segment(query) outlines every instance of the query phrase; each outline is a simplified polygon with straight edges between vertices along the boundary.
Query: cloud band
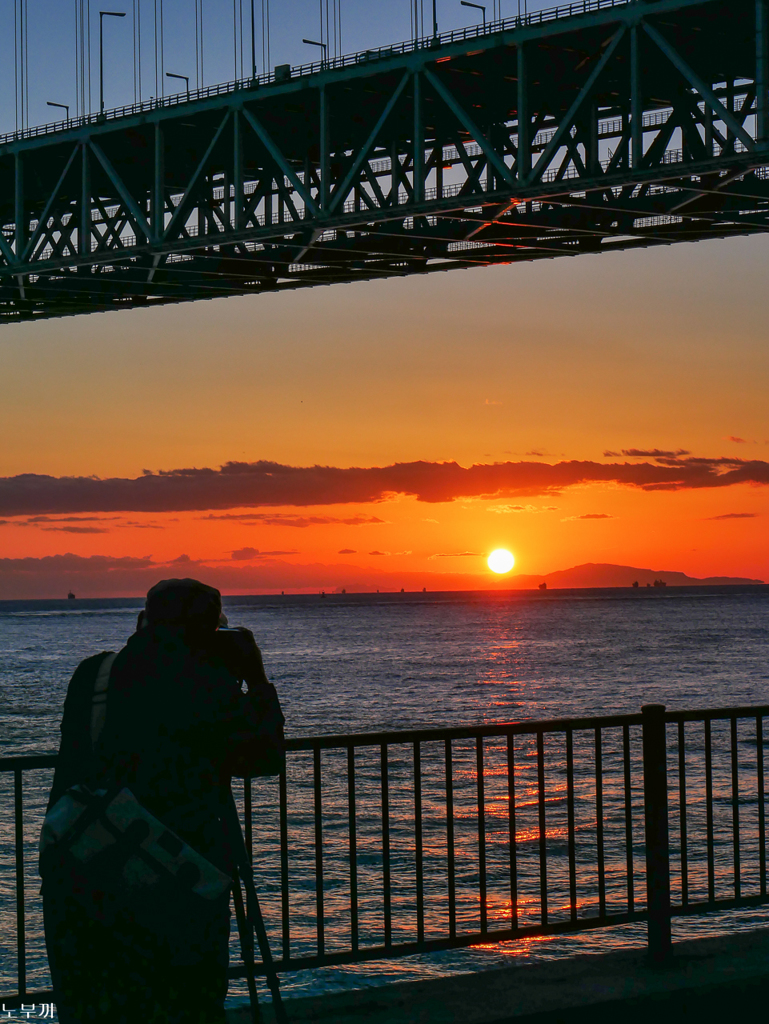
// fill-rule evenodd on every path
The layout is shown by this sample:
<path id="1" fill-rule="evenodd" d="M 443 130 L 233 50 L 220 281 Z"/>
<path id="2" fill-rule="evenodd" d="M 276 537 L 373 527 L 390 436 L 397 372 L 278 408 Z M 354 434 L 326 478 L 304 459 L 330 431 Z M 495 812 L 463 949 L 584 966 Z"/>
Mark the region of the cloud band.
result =
<path id="1" fill-rule="evenodd" d="M 769 462 L 754 460 L 685 457 L 663 453 L 641 463 L 564 461 L 553 464 L 532 461 L 478 464 L 465 468 L 454 462 L 413 462 L 373 468 L 294 467 L 266 461 L 250 463 L 230 462 L 217 469 L 183 469 L 144 474 L 136 478 L 57 477 L 31 474 L 0 478 L 0 516 L 12 517 L 47 514 L 134 512 L 152 513 L 217 510 L 268 506 L 299 507 L 378 502 L 394 495 L 410 496 L 429 503 L 476 497 L 551 496 L 577 484 L 612 483 L 650 491 L 729 487 L 738 484 L 769 485 Z"/>

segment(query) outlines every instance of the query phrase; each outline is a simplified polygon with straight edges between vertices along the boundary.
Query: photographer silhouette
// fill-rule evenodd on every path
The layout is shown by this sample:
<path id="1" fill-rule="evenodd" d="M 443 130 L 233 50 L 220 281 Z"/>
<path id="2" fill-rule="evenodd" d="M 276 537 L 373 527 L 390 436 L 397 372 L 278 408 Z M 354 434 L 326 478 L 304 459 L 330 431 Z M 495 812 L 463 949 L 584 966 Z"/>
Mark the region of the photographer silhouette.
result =
<path id="1" fill-rule="evenodd" d="M 283 717 L 274 687 L 267 680 L 258 648 L 249 630 L 219 628 L 223 620 L 220 592 L 195 580 L 164 580 L 150 590 L 136 632 L 118 654 L 104 653 L 81 662 L 70 681 L 61 727 L 62 739 L 41 842 L 45 933 L 60 1024 L 225 1024 L 231 889 L 243 924 L 241 881 L 246 884 L 250 925 L 263 928 L 230 789 L 230 778 L 277 774 L 284 768 Z"/>

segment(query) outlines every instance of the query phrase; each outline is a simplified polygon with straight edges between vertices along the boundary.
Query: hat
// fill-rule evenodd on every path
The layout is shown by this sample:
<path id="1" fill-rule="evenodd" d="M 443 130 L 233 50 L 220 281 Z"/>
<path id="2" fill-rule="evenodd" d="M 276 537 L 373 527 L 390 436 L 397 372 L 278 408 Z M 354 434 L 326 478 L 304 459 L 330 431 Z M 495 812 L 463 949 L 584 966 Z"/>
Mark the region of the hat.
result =
<path id="1" fill-rule="evenodd" d="M 195 625 L 205 628 L 216 629 L 222 610 L 220 591 L 194 579 L 168 579 L 159 582 L 148 591 L 145 606 L 145 616 L 149 626 L 160 624 L 176 626 Z"/>

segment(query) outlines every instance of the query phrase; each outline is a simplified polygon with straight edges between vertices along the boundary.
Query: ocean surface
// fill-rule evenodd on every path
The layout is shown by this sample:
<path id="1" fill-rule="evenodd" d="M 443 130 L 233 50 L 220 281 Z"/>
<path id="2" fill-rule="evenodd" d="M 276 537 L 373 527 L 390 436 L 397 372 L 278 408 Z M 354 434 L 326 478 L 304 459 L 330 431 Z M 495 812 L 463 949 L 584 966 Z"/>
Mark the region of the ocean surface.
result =
<path id="1" fill-rule="evenodd" d="M 684 709 L 769 703 L 769 587 L 735 587 L 447 595 L 435 594 L 345 595 L 227 599 L 229 622 L 253 630 L 283 705 L 290 737 L 636 712 L 648 702 Z M 133 630 L 139 601 L 74 602 L 0 602 L 0 756 L 55 752 L 66 685 L 78 661 L 96 652 L 119 648 Z M 285 994 L 308 994 L 457 972 L 645 943 L 645 925 L 632 924 L 590 932 L 283 975 Z M 292 898 L 292 953 L 313 953 L 314 870 L 308 798 L 312 758 L 295 754 L 289 772 Z M 324 850 L 327 948 L 343 948 L 349 941 L 346 836 L 341 763 L 324 754 L 324 812 L 330 815 Z M 378 750 L 359 758 L 361 943 L 381 941 L 381 822 L 372 809 L 377 792 Z M 36 874 L 36 842 L 52 773 L 37 770 L 24 775 L 25 845 L 29 989 L 48 986 Z M 273 944 L 280 951 L 279 859 L 277 851 L 276 784 L 267 780 L 254 783 L 256 876 Z M 409 861 L 409 782 L 406 752 L 392 748 L 393 937 L 405 936 L 413 902 Z M 14 991 L 16 958 L 12 775 L 0 775 L 0 992 Z M 499 744 L 488 743 L 489 924 L 505 914 L 503 852 L 507 825 L 497 816 L 504 774 Z M 427 907 L 427 927 L 442 928 L 441 880 L 440 793 L 431 780 L 431 759 L 440 753 L 425 746 L 425 875 L 435 897 Z M 459 743 L 455 754 L 458 858 L 466 857 L 467 879 L 472 875 L 474 765 L 474 754 Z M 674 920 L 674 939 L 769 924 L 769 908 L 757 908 Z M 523 741 L 520 748 L 521 915 L 526 916 L 527 840 L 527 811 L 534 807 L 531 752 Z M 603 810 L 607 821 L 607 900 L 621 906 L 624 890 L 612 869 L 612 815 L 619 830 L 620 792 L 608 779 Z M 755 763 L 756 740 L 740 733 L 741 772 Z M 459 925 L 477 915 L 477 899 L 458 895 Z M 556 862 L 551 878 L 553 907 L 562 902 L 563 881 Z M 587 780 L 592 754 L 576 746 L 578 786 L 582 761 Z M 560 808 L 556 793 L 548 810 L 556 842 Z M 619 755 L 607 734 L 605 757 L 610 774 Z M 717 774 L 715 800 L 728 803 L 725 777 Z M 547 751 L 548 767 L 557 773 L 563 754 L 553 747 Z M 578 831 L 579 848 L 589 861 L 592 838 Z M 750 885 L 751 848 L 743 852 L 745 884 Z M 642 863 L 643 838 L 634 835 L 637 863 Z M 593 900 L 586 866 L 584 908 Z M 756 810 L 746 791 L 744 823 Z M 231 1000 L 239 1001 L 244 988 L 233 982 Z M 717 853 L 720 879 L 728 863 Z M 693 757 L 700 741 L 691 733 Z M 698 882 L 692 854 L 692 886 Z M 232 961 L 239 959 L 233 934 Z"/>

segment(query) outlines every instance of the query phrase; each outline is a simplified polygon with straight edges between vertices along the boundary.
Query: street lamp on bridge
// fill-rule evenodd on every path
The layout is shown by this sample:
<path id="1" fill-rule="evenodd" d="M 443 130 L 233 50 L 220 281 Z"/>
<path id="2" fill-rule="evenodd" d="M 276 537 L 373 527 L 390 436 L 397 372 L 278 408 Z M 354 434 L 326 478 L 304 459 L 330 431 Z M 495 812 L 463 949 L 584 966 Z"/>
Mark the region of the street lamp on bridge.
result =
<path id="1" fill-rule="evenodd" d="M 69 113 L 70 108 L 69 105 L 52 101 L 47 101 L 47 105 L 58 108 L 64 109 L 66 112 L 66 120 L 68 124 L 70 118 Z"/>
<path id="2" fill-rule="evenodd" d="M 322 48 L 323 54 L 322 58 L 322 62 L 324 65 L 327 64 L 327 53 L 328 45 L 325 43 L 317 41 L 306 39 L 301 40 L 304 44 L 316 46 Z"/>
<path id="3" fill-rule="evenodd" d="M 189 76 L 179 74 L 170 72 L 166 72 L 166 77 L 169 77 L 177 79 L 184 80 L 186 87 L 186 94 L 188 101 L 190 97 L 189 86 Z"/>
<path id="4" fill-rule="evenodd" d="M 125 12 L 99 11 L 99 58 L 100 80 L 100 114 L 104 114 L 104 90 L 103 67 L 103 17 L 107 16 L 123 18 L 126 16 Z"/>
<path id="5" fill-rule="evenodd" d="M 479 9 L 482 13 L 484 30 L 486 26 L 486 7 L 482 5 L 477 3 L 471 2 L 471 0 L 460 0 L 460 5 L 465 7 Z"/>

